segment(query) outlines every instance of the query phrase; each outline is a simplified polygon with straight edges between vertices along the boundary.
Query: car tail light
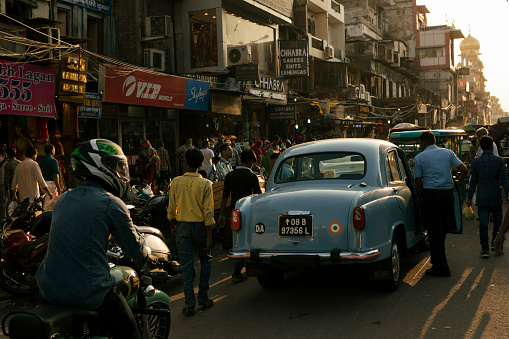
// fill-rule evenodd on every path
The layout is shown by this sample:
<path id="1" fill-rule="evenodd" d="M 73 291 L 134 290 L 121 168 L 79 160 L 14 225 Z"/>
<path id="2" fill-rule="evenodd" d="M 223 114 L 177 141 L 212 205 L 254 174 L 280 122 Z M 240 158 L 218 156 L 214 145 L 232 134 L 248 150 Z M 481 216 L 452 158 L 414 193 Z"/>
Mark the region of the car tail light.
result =
<path id="1" fill-rule="evenodd" d="M 237 231 L 241 228 L 241 214 L 239 210 L 235 209 L 236 210 L 232 210 L 231 215 L 230 225 L 232 230 Z"/>
<path id="2" fill-rule="evenodd" d="M 360 230 L 364 228 L 365 226 L 365 220 L 364 209 L 361 207 L 355 207 L 353 210 L 353 224 L 354 228 Z"/>

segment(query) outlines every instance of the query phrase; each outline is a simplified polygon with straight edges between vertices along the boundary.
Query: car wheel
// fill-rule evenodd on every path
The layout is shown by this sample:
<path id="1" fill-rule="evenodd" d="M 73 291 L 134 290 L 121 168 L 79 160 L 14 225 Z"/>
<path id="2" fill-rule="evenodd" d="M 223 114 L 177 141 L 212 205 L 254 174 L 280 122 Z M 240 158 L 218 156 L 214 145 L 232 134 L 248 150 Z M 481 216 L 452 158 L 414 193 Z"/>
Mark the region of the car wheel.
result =
<path id="1" fill-rule="evenodd" d="M 261 286 L 266 289 L 273 289 L 278 288 L 281 284 L 284 278 L 284 273 L 286 272 L 279 270 L 274 270 L 270 268 L 264 268 L 262 273 L 261 274 L 257 276 L 258 281 Z"/>
<path id="2" fill-rule="evenodd" d="M 382 268 L 386 273 L 387 279 L 380 281 L 380 285 L 381 289 L 386 291 L 391 292 L 395 291 L 399 287 L 401 279 L 400 250 L 398 237 L 394 233 L 391 245 L 391 253 L 390 257 L 381 262 Z"/>

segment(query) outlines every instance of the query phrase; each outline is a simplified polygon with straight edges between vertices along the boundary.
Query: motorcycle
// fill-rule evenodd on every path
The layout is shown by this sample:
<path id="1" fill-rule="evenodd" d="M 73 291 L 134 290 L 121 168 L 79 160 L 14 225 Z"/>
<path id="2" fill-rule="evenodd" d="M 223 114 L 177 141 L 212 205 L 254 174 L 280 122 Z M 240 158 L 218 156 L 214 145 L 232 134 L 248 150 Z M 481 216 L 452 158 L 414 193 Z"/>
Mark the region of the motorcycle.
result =
<path id="1" fill-rule="evenodd" d="M 11 312 L 2 319 L 2 328 L 3 334 L 14 339 L 44 339 L 99 338 L 109 338 L 105 324 L 101 323 L 100 314 L 96 310 L 82 309 L 63 306 L 43 304 L 31 309 Z M 140 334 L 144 339 L 155 338 L 168 338 L 171 324 L 171 315 L 169 306 L 171 298 L 165 293 L 152 287 L 152 280 L 147 272 L 151 268 L 141 269 L 134 269 L 128 266 L 118 266 L 110 263 L 110 273 L 115 278 L 116 286 L 124 296 L 137 322 Z M 116 259 L 116 253 L 112 256 Z"/>
<path id="2" fill-rule="evenodd" d="M 129 211 L 134 224 L 155 227 L 161 231 L 176 261 L 179 261 L 178 251 L 176 246 L 175 237 L 171 234 L 170 225 L 167 215 L 167 209 L 169 201 L 169 194 L 163 194 L 161 195 L 156 195 L 151 197 L 142 207 L 138 208 L 132 205 L 128 205 Z"/>
<path id="3" fill-rule="evenodd" d="M 25 296 L 33 294 L 37 292 L 38 288 L 35 275 L 40 264 L 43 260 L 47 249 L 49 238 L 49 232 L 51 221 L 51 212 L 44 212 L 38 215 L 37 212 L 43 210 L 42 205 L 44 199 L 44 195 L 35 199 L 31 205 L 27 200 L 21 203 L 3 223 L 0 238 L 0 253 L 2 260 L 0 263 L 0 288 L 6 292 L 18 296 Z M 7 229 L 19 229 L 18 231 L 8 234 Z"/>
<path id="4" fill-rule="evenodd" d="M 152 254 L 159 258 L 160 263 L 153 266 L 150 270 L 146 272 L 146 275 L 150 276 L 155 286 L 160 285 L 170 280 L 172 276 L 181 272 L 181 267 L 179 263 L 173 259 L 172 253 L 164 241 L 164 237 L 158 229 L 146 226 L 135 226 L 135 227 L 145 240 L 146 246 L 151 249 Z M 113 264 L 132 266 L 132 260 L 124 256 L 121 248 L 117 246 L 113 238 L 111 238 L 108 254 Z"/>

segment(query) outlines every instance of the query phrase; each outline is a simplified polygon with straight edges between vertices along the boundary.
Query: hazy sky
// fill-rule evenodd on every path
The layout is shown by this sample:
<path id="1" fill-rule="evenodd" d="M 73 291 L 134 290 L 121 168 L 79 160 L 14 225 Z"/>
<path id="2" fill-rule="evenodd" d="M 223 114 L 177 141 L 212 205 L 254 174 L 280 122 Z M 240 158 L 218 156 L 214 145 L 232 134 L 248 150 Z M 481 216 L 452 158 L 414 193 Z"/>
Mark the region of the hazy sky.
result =
<path id="1" fill-rule="evenodd" d="M 484 1 L 474 0 L 417 0 L 417 5 L 425 5 L 430 12 L 427 16 L 429 26 L 454 23 L 456 28 L 461 30 L 466 38 L 469 33 L 480 42 L 480 58 L 484 65 L 484 75 L 487 80 L 486 89 L 493 95 L 499 98 L 504 111 L 509 111 L 509 67 L 508 63 L 509 55 L 508 23 L 509 19 L 509 3 L 504 0 L 488 0 Z M 456 50 L 455 59 L 456 66 L 459 61 L 459 45 L 462 39 L 455 39 L 455 46 Z"/>

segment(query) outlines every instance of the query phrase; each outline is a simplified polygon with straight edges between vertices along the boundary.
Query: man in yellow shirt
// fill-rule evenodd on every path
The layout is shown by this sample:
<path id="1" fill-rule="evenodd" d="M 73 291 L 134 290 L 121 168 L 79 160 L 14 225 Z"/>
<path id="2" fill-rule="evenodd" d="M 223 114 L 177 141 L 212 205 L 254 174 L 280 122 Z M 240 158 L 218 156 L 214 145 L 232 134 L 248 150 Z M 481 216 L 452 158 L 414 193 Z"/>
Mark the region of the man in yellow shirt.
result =
<path id="1" fill-rule="evenodd" d="M 185 152 L 186 170 L 183 176 L 179 176 L 172 180 L 169 192 L 168 216 L 172 233 L 176 236 L 176 241 L 182 267 L 182 276 L 184 285 L 185 303 L 183 314 L 187 317 L 194 316 L 196 300 L 193 288 L 194 256 L 197 251 L 200 262 L 200 274 L 199 289 L 197 299 L 199 305 L 205 308 L 213 306 L 215 301 L 208 298 L 209 282 L 212 258 L 210 251 L 212 244 L 212 235 L 211 228 L 214 223 L 213 212 L 212 184 L 210 180 L 203 178 L 197 171 L 202 164 L 204 157 L 200 150 L 194 148 Z"/>

